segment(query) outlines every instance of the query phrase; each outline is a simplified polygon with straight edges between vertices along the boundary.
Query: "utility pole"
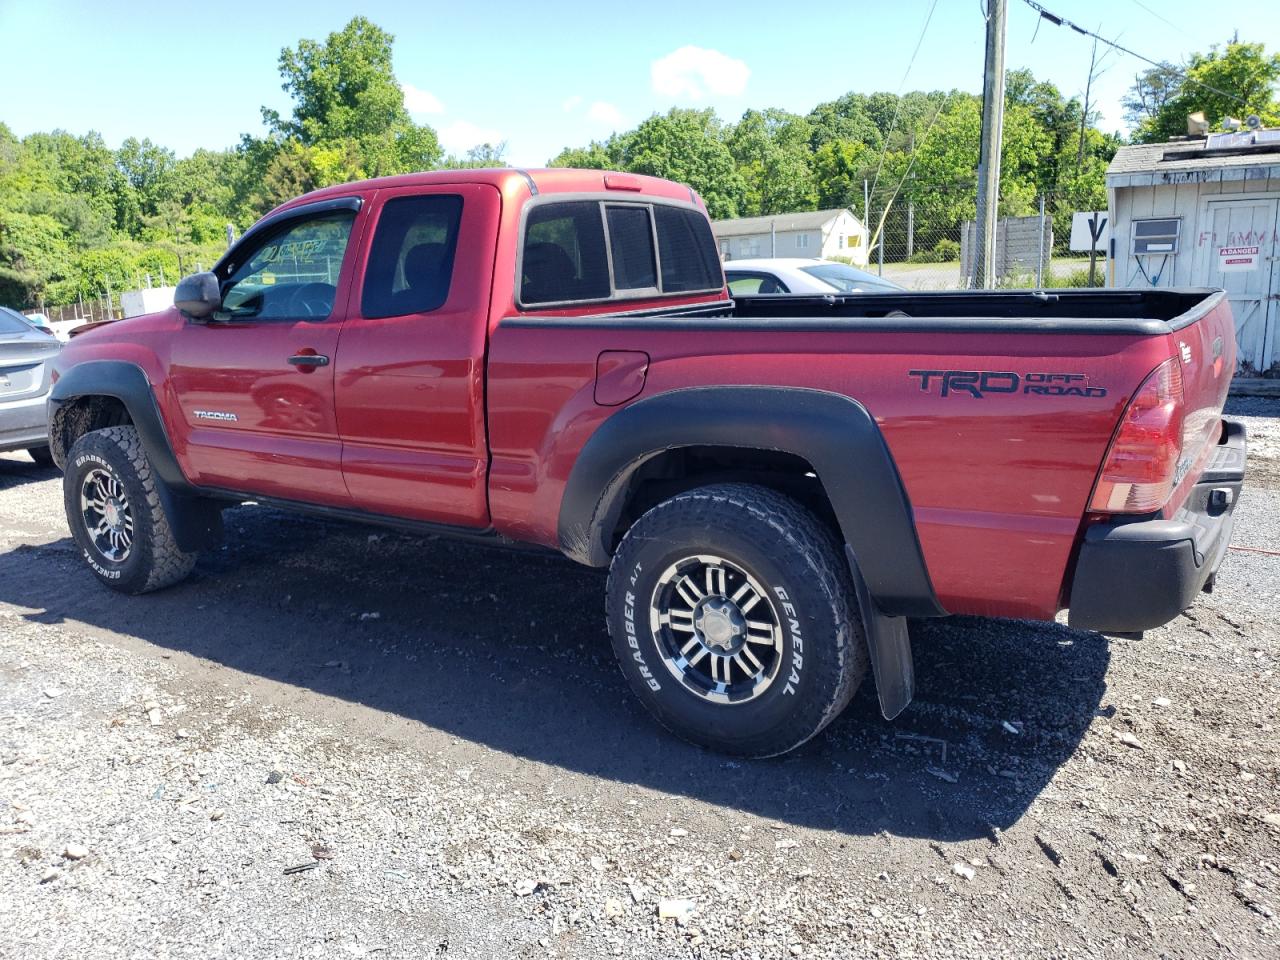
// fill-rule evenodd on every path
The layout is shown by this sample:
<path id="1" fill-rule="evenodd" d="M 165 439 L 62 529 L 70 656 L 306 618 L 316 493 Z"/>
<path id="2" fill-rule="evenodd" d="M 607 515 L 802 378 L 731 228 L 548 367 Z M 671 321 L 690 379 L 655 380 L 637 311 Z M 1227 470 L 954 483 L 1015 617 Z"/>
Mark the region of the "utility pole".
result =
<path id="1" fill-rule="evenodd" d="M 977 254 L 974 267 L 974 286 L 992 289 L 995 285 L 995 262 L 1005 84 L 1005 55 L 1007 0 L 987 0 L 987 23 L 981 142 L 977 204 Z"/>

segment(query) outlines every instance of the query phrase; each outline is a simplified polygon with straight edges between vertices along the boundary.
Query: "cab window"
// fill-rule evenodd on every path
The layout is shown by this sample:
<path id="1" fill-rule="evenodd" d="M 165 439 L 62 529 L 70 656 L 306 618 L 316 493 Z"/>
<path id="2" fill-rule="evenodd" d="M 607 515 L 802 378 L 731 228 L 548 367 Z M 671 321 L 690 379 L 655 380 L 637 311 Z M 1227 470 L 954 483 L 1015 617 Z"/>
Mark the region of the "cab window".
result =
<path id="1" fill-rule="evenodd" d="M 462 197 L 455 195 L 425 195 L 392 199 L 383 207 L 370 251 L 362 295 L 361 313 L 369 319 L 423 313 L 439 309 L 448 300 L 463 203 Z"/>
<path id="2" fill-rule="evenodd" d="M 232 272 L 222 285 L 222 317 L 229 319 L 325 319 L 331 314 L 342 264 L 355 214 L 349 211 L 340 211 L 284 225 L 279 231 L 268 234 L 244 262 L 232 266 Z"/>

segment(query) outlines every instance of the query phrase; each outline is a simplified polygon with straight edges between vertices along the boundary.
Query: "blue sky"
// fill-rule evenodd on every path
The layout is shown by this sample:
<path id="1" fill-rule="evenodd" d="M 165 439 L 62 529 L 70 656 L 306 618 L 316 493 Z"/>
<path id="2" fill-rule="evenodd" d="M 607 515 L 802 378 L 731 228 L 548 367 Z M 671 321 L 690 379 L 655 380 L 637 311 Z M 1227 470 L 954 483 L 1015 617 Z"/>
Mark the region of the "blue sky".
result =
<path id="1" fill-rule="evenodd" d="M 674 106 L 712 106 L 728 120 L 750 107 L 777 106 L 800 112 L 850 90 L 962 89 L 977 92 L 982 85 L 983 27 L 978 0 L 940 0 L 906 83 L 902 79 L 931 0 L 826 4 L 650 2 L 405 3 L 369 0 L 359 5 L 323 0 L 266 3 L 80 2 L 65 0 L 0 0 L 0 40 L 8 55 L 0 102 L 0 119 L 21 136 L 39 129 L 100 130 L 112 147 L 128 136 L 148 137 L 185 155 L 198 147 L 230 147 L 242 133 L 261 133 L 260 106 L 289 109 L 275 69 L 280 50 L 303 37 L 322 38 L 360 12 L 396 35 L 395 70 L 417 119 L 435 126 L 447 146 L 460 153 L 481 140 L 506 140 L 511 163 L 539 166 L 565 146 L 583 144 Z M 1044 0 L 1044 6 L 1153 58 L 1177 60 L 1233 35 L 1280 49 L 1280 2 L 1243 0 L 1211 5 L 1202 0 Z M 1091 52 L 1087 38 L 1044 22 L 1020 0 L 1010 0 L 1008 66 L 1029 67 L 1070 95 L 1082 93 Z M 1123 129 L 1119 100 L 1143 63 L 1112 55 L 1096 91 L 1105 129 Z"/>

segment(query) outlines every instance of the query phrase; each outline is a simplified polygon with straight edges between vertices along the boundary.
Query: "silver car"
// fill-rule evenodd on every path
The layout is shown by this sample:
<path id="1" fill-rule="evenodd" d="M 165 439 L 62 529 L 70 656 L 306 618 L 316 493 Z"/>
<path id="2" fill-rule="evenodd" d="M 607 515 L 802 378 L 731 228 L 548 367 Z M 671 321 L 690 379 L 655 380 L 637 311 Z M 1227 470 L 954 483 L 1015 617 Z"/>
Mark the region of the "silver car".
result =
<path id="1" fill-rule="evenodd" d="M 0 306 L 0 451 L 25 449 L 38 464 L 51 466 L 52 460 L 49 449 L 46 404 L 51 385 L 52 360 L 60 352 L 61 344 L 56 338 L 32 325 L 20 313 Z"/>

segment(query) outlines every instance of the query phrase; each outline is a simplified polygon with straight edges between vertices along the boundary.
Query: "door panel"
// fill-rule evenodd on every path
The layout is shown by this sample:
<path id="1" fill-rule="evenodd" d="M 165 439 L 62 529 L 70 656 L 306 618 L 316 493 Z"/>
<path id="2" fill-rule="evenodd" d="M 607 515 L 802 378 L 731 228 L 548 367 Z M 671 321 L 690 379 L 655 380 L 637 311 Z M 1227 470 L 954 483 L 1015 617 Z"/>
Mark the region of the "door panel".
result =
<path id="1" fill-rule="evenodd" d="M 1209 234 L 1201 234 L 1198 250 L 1200 265 L 1199 274 L 1207 285 L 1226 289 L 1235 322 L 1238 348 L 1237 376 L 1258 376 L 1280 358 L 1276 350 L 1276 301 L 1268 296 L 1275 289 L 1270 277 L 1275 269 L 1277 212 L 1280 201 L 1273 199 L 1211 200 L 1207 203 Z M 1259 247 L 1258 263 L 1253 270 L 1221 270 L 1219 253 L 1225 247 L 1253 247 Z"/>
<path id="2" fill-rule="evenodd" d="M 501 200 L 496 188 L 475 183 L 381 190 L 373 202 L 361 260 L 367 270 L 356 279 L 337 357 L 335 391 L 344 478 L 356 507 L 372 512 L 453 525 L 479 527 L 488 525 L 487 482 L 488 455 L 484 421 L 484 356 L 489 298 Z M 426 275 L 439 295 L 418 294 L 414 287 Z M 448 236 L 450 209 L 457 213 L 456 237 Z"/>
<path id="3" fill-rule="evenodd" d="M 185 428 L 185 444 L 179 455 L 194 483 L 246 493 L 339 506 L 351 503 L 341 475 L 341 447 L 334 408 L 334 361 L 350 283 L 352 256 L 361 223 L 360 216 L 349 212 L 295 222 L 240 254 L 242 265 L 231 264 L 222 278 L 225 310 L 206 323 L 188 322 L 173 336 L 169 385 L 176 398 Z"/>
<path id="4" fill-rule="evenodd" d="M 340 470 L 340 448 L 333 406 L 333 368 L 293 367 L 288 358 L 305 350 L 332 357 L 337 345 L 338 325 L 305 322 L 277 323 L 266 321 L 260 324 L 206 325 L 188 324 L 174 340 L 170 374 L 188 430 L 186 459 L 196 483 L 263 495 L 341 505 L 349 501 Z"/>

